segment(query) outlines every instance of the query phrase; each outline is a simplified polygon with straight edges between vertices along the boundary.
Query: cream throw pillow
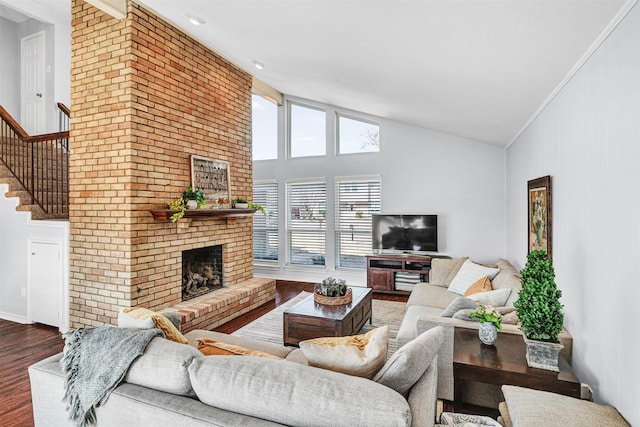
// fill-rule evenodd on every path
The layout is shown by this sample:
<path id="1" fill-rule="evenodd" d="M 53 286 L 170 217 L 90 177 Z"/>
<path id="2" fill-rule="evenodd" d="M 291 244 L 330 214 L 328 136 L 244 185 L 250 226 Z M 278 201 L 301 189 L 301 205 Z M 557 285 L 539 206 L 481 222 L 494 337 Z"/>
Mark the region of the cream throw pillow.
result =
<path id="1" fill-rule="evenodd" d="M 464 262 L 464 263 L 449 286 L 448 291 L 456 293 L 460 295 L 464 295 L 468 288 L 478 280 L 488 276 L 490 280 L 496 276 L 500 270 L 497 268 L 486 267 L 475 263 L 469 259 Z"/>
<path id="2" fill-rule="evenodd" d="M 141 321 L 136 328 L 141 329 L 150 329 L 147 327 L 143 327 L 149 325 L 149 318 L 153 323 L 153 327 L 157 328 L 163 331 L 167 339 L 184 344 L 189 344 L 189 342 L 173 324 L 171 321 L 161 314 L 145 308 L 137 307 L 131 307 L 127 308 L 121 308 L 118 318 L 118 327 L 133 327 L 131 326 L 122 326 L 127 325 L 136 324 L 135 320 Z"/>
<path id="3" fill-rule="evenodd" d="M 364 378 L 372 378 L 386 362 L 387 350 L 390 327 L 386 325 L 369 331 L 365 334 L 345 337 L 327 337 L 301 341 L 299 345 L 308 361 L 309 365 Z"/>

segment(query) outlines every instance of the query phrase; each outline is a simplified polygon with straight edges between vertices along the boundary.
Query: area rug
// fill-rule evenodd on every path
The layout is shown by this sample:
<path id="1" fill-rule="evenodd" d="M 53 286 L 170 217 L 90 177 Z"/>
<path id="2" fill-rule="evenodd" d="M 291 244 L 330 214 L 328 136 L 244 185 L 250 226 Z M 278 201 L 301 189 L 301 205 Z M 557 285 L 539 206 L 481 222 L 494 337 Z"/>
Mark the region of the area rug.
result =
<path id="1" fill-rule="evenodd" d="M 301 292 L 300 294 L 261 317 L 257 319 L 231 334 L 233 335 L 280 344 L 283 344 L 283 312 L 311 294 L 308 292 Z M 392 301 L 373 299 L 372 304 L 372 322 L 371 326 L 368 321 L 360 332 L 363 333 L 373 328 L 385 325 L 390 325 L 390 335 L 388 347 L 388 355 L 390 356 L 396 349 L 396 344 L 395 340 L 400 325 L 405 312 L 405 303 Z"/>

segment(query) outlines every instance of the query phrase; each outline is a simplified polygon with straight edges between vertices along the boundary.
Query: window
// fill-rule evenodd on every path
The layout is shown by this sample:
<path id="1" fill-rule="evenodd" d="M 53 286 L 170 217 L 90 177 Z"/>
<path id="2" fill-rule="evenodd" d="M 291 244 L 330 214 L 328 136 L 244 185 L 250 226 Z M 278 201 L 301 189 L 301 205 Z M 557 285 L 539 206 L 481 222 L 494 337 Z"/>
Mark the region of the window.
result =
<path id="1" fill-rule="evenodd" d="M 253 222 L 254 260 L 269 261 L 278 261 L 278 187 L 276 182 L 271 183 L 255 183 L 253 190 L 253 203 L 265 207 L 266 214 L 256 213 L 253 217 Z"/>
<path id="2" fill-rule="evenodd" d="M 289 263 L 303 265 L 325 265 L 326 204 L 326 182 L 289 182 L 287 186 L 287 224 Z"/>
<path id="3" fill-rule="evenodd" d="M 264 160 L 277 159 L 278 141 L 277 116 L 277 105 L 258 95 L 253 94 L 252 97 L 252 140 L 253 160 Z"/>
<path id="4" fill-rule="evenodd" d="M 381 201 L 381 183 L 379 178 L 373 179 L 349 179 L 336 180 L 336 222 L 335 226 L 336 240 L 336 267 L 361 268 L 366 268 L 366 255 L 372 251 L 372 214 L 380 213 Z"/>
<path id="5" fill-rule="evenodd" d="M 291 158 L 299 157 L 318 156 L 324 156 L 326 153 L 326 114 L 323 110 L 304 106 L 292 103 L 289 103 L 289 153 Z"/>
<path id="6" fill-rule="evenodd" d="M 339 154 L 345 154 L 371 152 L 379 152 L 379 125 L 373 122 L 348 117 L 338 114 L 337 117 L 338 119 L 337 124 L 338 128 L 337 135 L 338 139 L 337 144 Z"/>

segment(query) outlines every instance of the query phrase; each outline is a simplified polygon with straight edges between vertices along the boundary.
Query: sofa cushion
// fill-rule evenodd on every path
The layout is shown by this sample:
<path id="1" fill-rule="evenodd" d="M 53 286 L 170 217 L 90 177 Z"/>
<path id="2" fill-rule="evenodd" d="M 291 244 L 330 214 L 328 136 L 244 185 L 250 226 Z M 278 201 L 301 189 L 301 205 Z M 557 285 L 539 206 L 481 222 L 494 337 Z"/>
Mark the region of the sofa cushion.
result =
<path id="1" fill-rule="evenodd" d="M 501 307 L 505 305 L 512 291 L 510 288 L 505 288 L 503 289 L 498 289 L 487 292 L 484 292 L 471 295 L 467 298 L 471 300 L 475 301 L 482 305 L 489 305 L 495 307 Z"/>
<path id="2" fill-rule="evenodd" d="M 513 386 L 503 385 L 502 389 L 510 418 L 513 425 L 518 427 L 549 426 L 553 425 L 564 426 L 598 427 L 602 426 L 613 427 L 628 427 L 629 425 L 622 417 L 615 408 L 558 394 Z"/>
<path id="3" fill-rule="evenodd" d="M 452 318 L 458 312 L 465 309 L 470 309 L 474 310 L 478 308 L 480 304 L 478 302 L 471 299 L 462 297 L 458 297 L 450 304 L 445 309 L 441 314 L 442 317 L 447 317 Z"/>
<path id="4" fill-rule="evenodd" d="M 198 339 L 198 349 L 203 355 L 208 356 L 230 355 L 233 356 L 252 356 L 269 358 L 274 359 L 283 359 L 279 357 L 268 353 L 250 349 L 243 347 L 229 344 L 205 338 Z"/>
<path id="5" fill-rule="evenodd" d="M 440 308 L 441 310 L 445 308 L 453 301 L 461 295 L 449 291 L 445 287 L 434 286 L 429 283 L 419 283 L 414 286 L 413 292 L 412 291 L 406 304 L 406 309 L 412 306 L 427 306 Z"/>
<path id="6" fill-rule="evenodd" d="M 396 337 L 396 345 L 398 349 L 417 337 L 417 323 L 419 318 L 424 317 L 440 317 L 443 308 L 415 305 L 408 308 L 404 316 Z"/>
<path id="7" fill-rule="evenodd" d="M 431 261 L 431 265 L 429 279 L 429 283 L 435 286 L 448 287 L 451 281 L 462 265 L 468 258 L 457 258 L 453 259 L 445 258 L 433 258 Z M 453 275 L 449 277 L 452 273 Z"/>
<path id="8" fill-rule="evenodd" d="M 488 276 L 486 276 L 479 279 L 475 282 L 467 289 L 463 295 L 465 297 L 478 293 L 491 291 L 493 289 L 491 281 Z"/>
<path id="9" fill-rule="evenodd" d="M 505 304 L 507 306 L 513 306 L 513 304 L 518 298 L 521 287 L 521 280 L 518 271 L 507 261 L 501 258 L 496 264 L 500 270 L 500 271 L 492 281 L 493 289 L 503 289 L 508 288 L 512 290 L 508 300 Z"/>
<path id="10" fill-rule="evenodd" d="M 499 270 L 498 268 L 494 268 L 488 267 L 475 263 L 469 259 L 464 262 L 464 263 L 448 287 L 449 292 L 454 292 L 462 296 L 470 286 L 479 279 L 488 276 L 491 280 L 498 274 Z"/>
<path id="11" fill-rule="evenodd" d="M 162 338 L 156 337 L 149 344 L 142 355 L 132 363 L 125 377 L 126 382 L 178 395 L 190 396 L 194 395 L 189 377 L 188 367 L 194 359 L 203 356 L 196 349 L 188 345 L 178 343 Z"/>
<path id="12" fill-rule="evenodd" d="M 118 327 L 128 327 L 122 325 L 128 325 L 134 323 L 135 319 L 140 320 L 142 325 L 150 319 L 153 321 L 154 327 L 163 331 L 167 339 L 184 344 L 188 344 L 189 342 L 168 318 L 157 312 L 141 307 L 129 307 L 121 309 L 118 316 Z M 138 326 L 139 329 L 149 329 L 149 328 Z"/>
<path id="13" fill-rule="evenodd" d="M 214 358 L 201 357 L 195 360 L 188 369 L 194 390 L 201 401 L 215 407 L 288 425 L 309 426 L 324 426 L 329 419 L 332 426 L 343 426 L 347 427 L 379 425 L 392 426 L 411 426 L 411 413 L 407 401 L 395 391 L 369 380 L 322 369 L 269 359 L 221 356 Z"/>
<path id="14" fill-rule="evenodd" d="M 390 327 L 386 325 L 360 335 L 343 337 L 333 337 L 319 338 L 301 341 L 299 345 L 307 360 L 309 365 L 366 378 L 372 378 L 386 362 Z"/>
<path id="15" fill-rule="evenodd" d="M 417 382 L 427 369 L 438 352 L 444 338 L 444 329 L 441 327 L 435 327 L 421 334 L 417 338 L 398 349 L 373 379 L 375 381 L 391 388 L 403 395 L 407 395 L 413 385 Z"/>

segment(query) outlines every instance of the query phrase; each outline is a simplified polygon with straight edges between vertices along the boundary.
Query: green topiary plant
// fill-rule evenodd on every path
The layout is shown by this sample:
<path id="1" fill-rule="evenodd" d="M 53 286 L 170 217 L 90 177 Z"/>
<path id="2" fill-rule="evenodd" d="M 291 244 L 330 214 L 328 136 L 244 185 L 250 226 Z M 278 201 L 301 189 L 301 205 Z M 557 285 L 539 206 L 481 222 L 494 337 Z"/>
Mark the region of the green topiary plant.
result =
<path id="1" fill-rule="evenodd" d="M 518 318 L 521 324 L 520 328 L 527 338 L 541 341 L 556 342 L 563 327 L 563 320 L 562 305 L 559 300 L 562 295 L 561 290 L 557 289 L 555 281 L 555 274 L 552 261 L 544 250 L 531 251 L 527 257 L 527 263 L 521 273 L 522 288 L 519 293 L 519 298 L 514 304 Z"/>

